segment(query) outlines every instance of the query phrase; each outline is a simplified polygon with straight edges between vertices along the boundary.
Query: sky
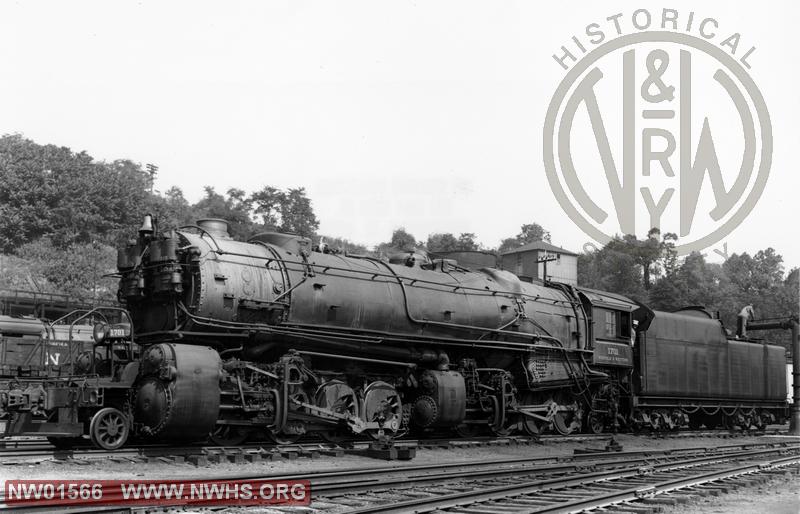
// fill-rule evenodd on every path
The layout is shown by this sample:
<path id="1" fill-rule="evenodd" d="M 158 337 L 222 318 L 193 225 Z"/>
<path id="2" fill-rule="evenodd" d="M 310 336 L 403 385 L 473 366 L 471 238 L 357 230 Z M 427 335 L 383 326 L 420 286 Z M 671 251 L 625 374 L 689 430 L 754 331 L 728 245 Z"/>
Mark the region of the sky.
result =
<path id="1" fill-rule="evenodd" d="M 759 202 L 735 230 L 707 250 L 710 261 L 723 259 L 712 251 L 726 245 L 729 253 L 754 252 L 771 246 L 784 256 L 786 268 L 800 265 L 800 245 L 796 240 L 800 183 L 796 154 L 800 140 L 796 45 L 792 38 L 800 11 L 795 2 L 669 2 L 485 2 L 461 1 L 213 2 L 14 2 L 0 1 L 0 133 L 20 133 L 37 142 L 67 146 L 105 160 L 121 158 L 159 165 L 156 190 L 179 186 L 190 201 L 198 201 L 207 185 L 222 193 L 233 186 L 251 192 L 266 186 L 305 187 L 321 222 L 320 232 L 371 245 L 388 240 L 393 229 L 403 226 L 422 241 L 433 232 L 473 232 L 487 247 L 517 233 L 521 224 L 536 221 L 551 231 L 554 244 L 579 252 L 590 239 L 563 211 L 549 186 L 543 163 L 543 124 L 549 104 L 566 73 L 552 57 L 575 36 L 594 21 L 609 31 L 609 16 L 622 12 L 621 23 L 631 33 L 631 13 L 644 6 L 656 16 L 663 6 L 677 10 L 683 23 L 694 10 L 698 19 L 712 16 L 718 23 L 717 47 L 724 34 L 742 34 L 737 57 L 754 45 L 747 69 L 769 108 L 774 145 L 770 175 Z M 706 114 L 711 121 L 720 162 L 730 182 L 741 155 L 741 125 L 710 85 L 699 84 L 693 94 L 695 140 Z M 577 113 L 572 143 L 576 164 L 584 170 L 600 162 L 584 113 Z M 611 133 L 616 127 L 613 117 L 622 75 L 608 62 L 603 104 Z M 666 210 L 662 228 L 672 229 L 676 213 Z M 591 191 L 608 188 L 589 181 Z M 639 237 L 647 228 L 637 225 Z"/>

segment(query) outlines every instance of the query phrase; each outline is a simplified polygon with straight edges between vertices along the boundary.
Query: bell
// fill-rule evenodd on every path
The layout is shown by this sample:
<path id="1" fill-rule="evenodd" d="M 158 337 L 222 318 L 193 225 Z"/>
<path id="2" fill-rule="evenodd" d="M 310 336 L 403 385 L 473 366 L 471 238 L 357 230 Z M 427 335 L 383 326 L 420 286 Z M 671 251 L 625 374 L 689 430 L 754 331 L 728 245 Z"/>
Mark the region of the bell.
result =
<path id="1" fill-rule="evenodd" d="M 152 234 L 154 230 L 153 228 L 152 215 L 147 213 L 144 217 L 143 225 L 139 230 L 140 235 L 148 235 Z"/>

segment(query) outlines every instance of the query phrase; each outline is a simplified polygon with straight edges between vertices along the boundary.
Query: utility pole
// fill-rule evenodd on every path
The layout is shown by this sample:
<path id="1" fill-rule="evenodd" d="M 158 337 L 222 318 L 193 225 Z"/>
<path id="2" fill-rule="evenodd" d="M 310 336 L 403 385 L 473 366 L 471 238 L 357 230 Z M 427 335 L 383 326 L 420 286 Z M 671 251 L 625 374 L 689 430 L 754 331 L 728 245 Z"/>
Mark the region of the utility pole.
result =
<path id="1" fill-rule="evenodd" d="M 548 255 L 546 252 L 543 257 L 538 258 L 536 262 L 543 264 L 543 274 L 542 278 L 543 282 L 547 282 L 547 263 L 558 259 L 558 255 Z"/>
<path id="2" fill-rule="evenodd" d="M 150 177 L 150 193 L 152 194 L 154 190 L 154 185 L 155 177 L 158 171 L 159 167 L 156 165 L 147 162 L 146 167 L 147 171 Z"/>

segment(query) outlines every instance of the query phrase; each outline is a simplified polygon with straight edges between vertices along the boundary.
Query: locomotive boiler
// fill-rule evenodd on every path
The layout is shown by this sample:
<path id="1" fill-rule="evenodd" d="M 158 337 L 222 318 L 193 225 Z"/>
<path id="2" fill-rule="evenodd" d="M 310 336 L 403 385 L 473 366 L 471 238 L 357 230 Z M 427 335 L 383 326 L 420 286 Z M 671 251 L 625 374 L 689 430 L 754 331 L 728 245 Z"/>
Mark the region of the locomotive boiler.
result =
<path id="1" fill-rule="evenodd" d="M 131 414 L 139 432 L 152 435 L 179 434 L 183 437 L 201 437 L 211 431 L 228 443 L 256 429 L 284 442 L 311 431 L 334 439 L 351 433 L 390 437 L 411 430 L 457 429 L 460 433 L 525 431 L 537 434 L 545 425 L 567 434 L 587 423 L 597 429 L 616 422 L 620 394 L 629 394 L 634 314 L 644 309 L 620 296 L 558 284 L 524 283 L 510 273 L 494 269 L 471 272 L 448 260 L 430 260 L 423 254 L 409 251 L 386 260 L 313 251 L 308 238 L 268 232 L 243 243 L 232 239 L 223 220 L 202 220 L 196 225 L 160 234 L 148 215 L 137 240 L 120 251 L 118 265 L 121 276 L 119 298 L 129 309 L 144 354 Z"/>

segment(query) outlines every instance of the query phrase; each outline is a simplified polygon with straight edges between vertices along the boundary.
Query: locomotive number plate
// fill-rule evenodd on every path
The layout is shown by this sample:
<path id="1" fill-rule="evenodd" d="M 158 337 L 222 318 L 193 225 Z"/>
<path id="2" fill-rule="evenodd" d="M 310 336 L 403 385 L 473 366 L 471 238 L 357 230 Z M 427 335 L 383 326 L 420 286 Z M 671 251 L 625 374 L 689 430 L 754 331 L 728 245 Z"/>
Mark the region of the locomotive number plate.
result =
<path id="1" fill-rule="evenodd" d="M 130 337 L 131 332 L 129 324 L 117 324 L 109 326 L 107 337 L 111 339 L 125 339 Z"/>
<path id="2" fill-rule="evenodd" d="M 600 341 L 596 341 L 593 356 L 593 363 L 597 365 L 618 366 L 633 366 L 633 357 L 632 350 L 629 346 L 625 344 Z"/>

